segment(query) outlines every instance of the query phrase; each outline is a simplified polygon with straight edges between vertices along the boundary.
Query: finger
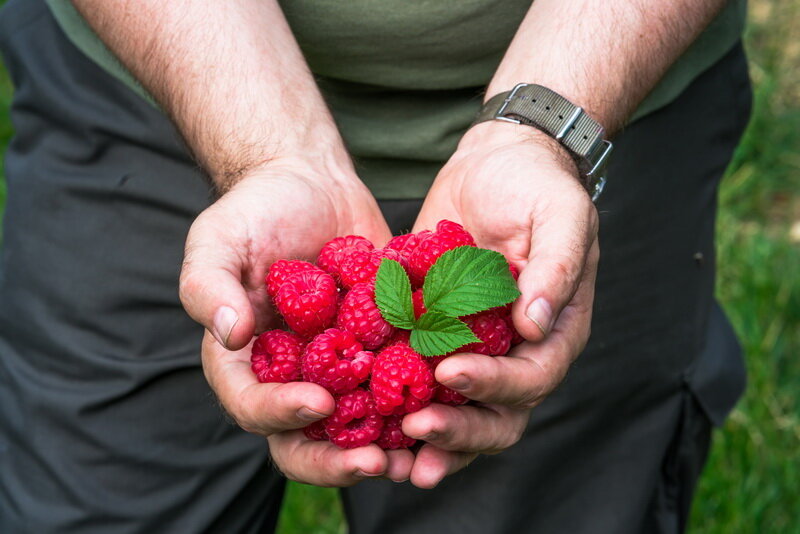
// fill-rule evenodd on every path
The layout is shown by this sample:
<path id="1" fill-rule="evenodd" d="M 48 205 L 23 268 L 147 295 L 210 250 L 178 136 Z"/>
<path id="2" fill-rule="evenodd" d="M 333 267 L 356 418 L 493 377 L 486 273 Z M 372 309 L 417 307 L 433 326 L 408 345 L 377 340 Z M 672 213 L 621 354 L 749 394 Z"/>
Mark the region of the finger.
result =
<path id="1" fill-rule="evenodd" d="M 209 384 L 226 410 L 241 427 L 247 431 L 267 436 L 276 432 L 303 427 L 310 423 L 328 416 L 334 411 L 335 405 L 333 397 L 320 385 L 304 382 L 293 382 L 284 384 L 272 383 L 259 383 L 250 367 L 250 346 L 235 352 L 225 350 L 210 334 L 206 333 L 202 348 L 202 357 L 204 372 Z"/>
<path id="2" fill-rule="evenodd" d="M 424 440 L 443 450 L 492 454 L 506 449 L 519 441 L 528 421 L 528 411 L 490 405 L 453 407 L 435 403 L 420 411 L 407 415 L 403 422 L 403 432 L 416 439 Z"/>
<path id="3" fill-rule="evenodd" d="M 414 454 L 409 449 L 399 449 L 397 450 L 389 450 L 385 451 L 388 459 L 388 466 L 384 477 L 396 482 L 403 482 L 409 479 L 411 470 L 413 466 L 415 458 Z"/>
<path id="4" fill-rule="evenodd" d="M 564 199 L 569 203 L 566 208 L 563 202 L 552 202 L 533 215 L 530 252 L 525 266 L 520 274 L 518 285 L 522 294 L 513 307 L 514 322 L 523 337 L 531 341 L 540 341 L 550 333 L 561 312 L 573 298 L 583 278 L 588 256 L 597 233 L 597 212 L 587 195 L 581 191 Z"/>
<path id="5" fill-rule="evenodd" d="M 242 282 L 241 275 L 243 267 L 240 261 L 241 255 L 231 250 L 217 228 L 210 228 L 199 218 L 192 227 L 187 238 L 184 260 L 181 272 L 179 290 L 181 302 L 189 315 L 208 329 L 221 345 L 233 350 L 241 348 L 249 342 L 255 330 L 255 318 L 251 303 Z"/>
<path id="6" fill-rule="evenodd" d="M 351 486 L 365 479 L 383 476 L 387 471 L 389 463 L 387 455 L 375 444 L 353 449 L 340 449 L 328 441 L 313 441 L 306 438 L 300 430 L 272 434 L 268 439 L 271 456 L 282 473 L 291 480 L 308 484 L 329 487 L 344 487 Z"/>
<path id="7" fill-rule="evenodd" d="M 459 354 L 451 356 L 440 363 L 435 372 L 437 381 L 471 399 L 481 402 L 505 405 L 520 408 L 531 408 L 554 389 L 565 375 L 572 358 L 568 357 L 564 338 L 548 341 L 547 346 L 539 346 L 529 343 L 523 343 L 512 351 L 513 356 L 501 357 L 492 357 L 476 354 Z"/>
<path id="8" fill-rule="evenodd" d="M 477 457 L 476 453 L 446 451 L 430 444 L 425 444 L 418 450 L 410 476 L 410 482 L 421 489 L 433 489 L 447 476 L 465 467 Z"/>

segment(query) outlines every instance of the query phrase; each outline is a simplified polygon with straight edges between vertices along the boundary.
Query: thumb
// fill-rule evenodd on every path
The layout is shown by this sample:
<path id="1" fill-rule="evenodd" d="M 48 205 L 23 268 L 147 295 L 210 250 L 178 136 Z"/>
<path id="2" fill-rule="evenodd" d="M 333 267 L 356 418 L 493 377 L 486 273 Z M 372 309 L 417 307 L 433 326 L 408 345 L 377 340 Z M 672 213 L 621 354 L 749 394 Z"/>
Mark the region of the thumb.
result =
<path id="1" fill-rule="evenodd" d="M 522 294 L 513 307 L 514 324 L 526 340 L 535 342 L 543 340 L 551 331 L 561 312 L 573 298 L 581 282 L 589 254 L 597 234 L 597 212 L 590 202 L 586 210 L 551 210 L 533 222 L 530 251 L 527 263 L 520 273 L 518 285 Z"/>
<path id="2" fill-rule="evenodd" d="M 185 256 L 180 278 L 179 292 L 181 301 L 188 314 L 207 329 L 221 345 L 230 350 L 238 350 L 251 341 L 255 328 L 255 318 L 251 303 L 242 284 L 241 275 L 242 267 L 231 263 L 231 258 L 225 259 L 219 251 L 226 250 L 224 246 L 202 245 L 195 240 L 191 234 L 187 241 Z"/>

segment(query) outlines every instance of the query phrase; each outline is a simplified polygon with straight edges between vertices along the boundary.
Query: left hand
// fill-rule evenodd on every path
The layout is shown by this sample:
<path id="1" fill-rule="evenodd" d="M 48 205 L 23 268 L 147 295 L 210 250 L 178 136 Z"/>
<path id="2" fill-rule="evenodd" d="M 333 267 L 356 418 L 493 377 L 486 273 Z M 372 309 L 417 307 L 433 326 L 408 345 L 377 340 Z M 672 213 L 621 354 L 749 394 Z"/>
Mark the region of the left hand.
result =
<path id="1" fill-rule="evenodd" d="M 408 436 L 428 441 L 419 451 L 411 471 L 411 482 L 418 487 L 433 488 L 446 476 L 466 466 L 478 453 L 495 454 L 518 442 L 526 427 L 530 411 L 561 383 L 569 367 L 583 349 L 589 337 L 596 271 L 599 257 L 597 212 L 577 173 L 576 167 L 566 151 L 548 136 L 529 127 L 494 121 L 472 127 L 463 138 L 455 154 L 440 172 L 425 201 L 414 230 L 431 229 L 443 218 L 461 223 L 475 238 L 478 246 L 499 251 L 521 271 L 518 283 L 522 295 L 513 305 L 513 323 L 526 341 L 514 348 L 506 358 L 463 353 L 446 359 L 436 369 L 436 380 L 479 402 L 475 405 L 455 407 L 435 404 L 404 418 L 403 429 Z"/>

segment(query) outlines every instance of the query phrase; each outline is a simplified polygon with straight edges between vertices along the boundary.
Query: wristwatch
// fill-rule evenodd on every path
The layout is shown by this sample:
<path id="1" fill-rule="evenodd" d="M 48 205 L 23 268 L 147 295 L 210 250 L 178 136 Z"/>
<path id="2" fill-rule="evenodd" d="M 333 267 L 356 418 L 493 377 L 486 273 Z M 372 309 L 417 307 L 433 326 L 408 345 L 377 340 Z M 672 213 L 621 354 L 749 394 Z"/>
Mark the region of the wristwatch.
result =
<path id="1" fill-rule="evenodd" d="M 605 129 L 580 108 L 555 92 L 545 87 L 534 84 L 520 83 L 513 90 L 496 95 L 487 101 L 473 124 L 491 120 L 499 120 L 532 126 L 552 136 L 564 146 L 572 156 L 575 162 L 593 201 L 597 200 L 602 192 L 606 182 L 605 172 L 609 156 L 613 148 L 612 143 L 604 138 Z"/>

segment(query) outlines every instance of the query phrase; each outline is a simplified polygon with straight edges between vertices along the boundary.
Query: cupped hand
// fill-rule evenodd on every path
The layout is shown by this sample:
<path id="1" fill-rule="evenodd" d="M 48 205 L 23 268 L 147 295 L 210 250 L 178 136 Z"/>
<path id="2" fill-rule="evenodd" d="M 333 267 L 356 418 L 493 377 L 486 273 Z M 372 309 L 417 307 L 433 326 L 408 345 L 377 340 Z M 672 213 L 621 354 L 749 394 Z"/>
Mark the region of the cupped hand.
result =
<path id="1" fill-rule="evenodd" d="M 230 349 L 238 349 L 249 343 L 254 333 L 265 330 L 274 320 L 265 289 L 265 276 L 270 265 L 279 258 L 304 259 L 313 261 L 323 245 L 333 237 L 355 233 L 366 237 L 378 245 L 385 243 L 391 234 L 374 198 L 352 172 L 324 168 L 294 159 L 284 159 L 271 162 L 259 169 L 250 172 L 196 218 L 188 234 L 180 283 L 180 298 L 187 312 L 210 331 L 219 342 Z"/>
<path id="2" fill-rule="evenodd" d="M 447 219 L 462 223 L 481 247 L 501 251 L 520 271 L 518 285 L 522 294 L 512 307 L 513 324 L 526 340 L 503 358 L 472 354 L 458 354 L 444 360 L 436 369 L 436 380 L 477 401 L 478 405 L 455 407 L 434 404 L 405 418 L 402 429 L 410 436 L 428 441 L 418 452 L 411 474 L 411 482 L 420 487 L 433 487 L 447 475 L 464 467 L 479 453 L 495 454 L 518 442 L 526 427 L 530 410 L 557 387 L 589 338 L 596 272 L 599 255 L 597 213 L 570 157 L 554 140 L 529 127 L 494 121 L 475 126 L 466 134 L 454 155 L 441 171 L 425 201 L 414 230 L 433 229 L 439 219 Z"/>
<path id="3" fill-rule="evenodd" d="M 380 246 L 390 238 L 390 232 L 373 197 L 350 170 L 342 171 L 295 159 L 274 160 L 243 178 L 196 219 L 189 232 L 180 282 L 180 297 L 187 312 L 207 329 L 202 348 L 203 369 L 209 383 L 227 412 L 246 430 L 268 437 L 272 457 L 279 469 L 291 479 L 318 485 L 344 486 L 353 484 L 368 476 L 385 476 L 399 480 L 408 479 L 413 456 L 409 451 L 388 455 L 375 446 L 344 451 L 327 442 L 311 442 L 298 429 L 331 414 L 334 409 L 334 399 L 324 388 L 311 383 L 260 384 L 250 368 L 250 348 L 254 335 L 268 328 L 275 319 L 264 288 L 267 269 L 275 260 L 283 258 L 314 259 L 324 243 L 338 235 L 361 234 Z"/>
<path id="4" fill-rule="evenodd" d="M 228 412 L 243 429 L 267 437 L 271 456 L 279 470 L 289 479 L 313 485 L 343 487 L 352 485 L 370 477 L 384 477 L 400 482 L 409 478 L 414 456 L 409 450 L 385 451 L 374 445 L 347 450 L 340 449 L 329 441 L 310 441 L 300 429 L 331 414 L 334 409 L 334 399 L 325 389 L 316 384 L 304 382 L 276 383 L 259 383 L 250 367 L 250 344 L 239 350 L 231 351 L 224 348 L 210 333 L 206 331 L 202 351 L 203 368 L 207 380 Z"/>

